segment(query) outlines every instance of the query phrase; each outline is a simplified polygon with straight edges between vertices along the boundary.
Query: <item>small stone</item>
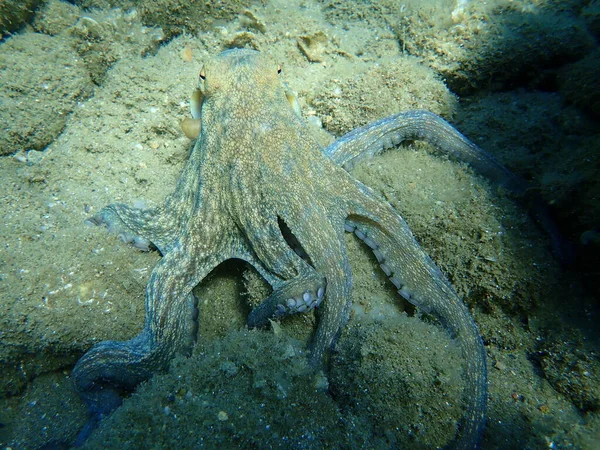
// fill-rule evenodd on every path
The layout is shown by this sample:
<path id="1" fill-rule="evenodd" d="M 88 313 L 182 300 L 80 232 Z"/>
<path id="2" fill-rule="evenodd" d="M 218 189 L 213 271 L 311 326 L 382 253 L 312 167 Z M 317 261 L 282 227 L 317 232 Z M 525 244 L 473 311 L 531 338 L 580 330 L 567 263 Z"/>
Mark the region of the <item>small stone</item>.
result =
<path id="1" fill-rule="evenodd" d="M 259 45 L 255 34 L 247 31 L 243 31 L 235 34 L 232 39 L 225 45 L 229 48 L 239 48 L 244 47 L 251 48 L 255 50 L 259 50 Z"/>
<path id="2" fill-rule="evenodd" d="M 499 361 L 496 361 L 494 365 L 495 368 L 502 371 L 506 370 L 506 365 L 503 363 Z"/>
<path id="3" fill-rule="evenodd" d="M 264 23 L 252 12 L 246 9 L 242 14 L 240 20 L 244 26 L 254 29 L 262 33 L 266 33 L 266 27 Z"/>
<path id="4" fill-rule="evenodd" d="M 218 420 L 221 421 L 227 421 L 229 419 L 228 414 L 224 411 L 219 411 L 218 416 Z"/>
<path id="5" fill-rule="evenodd" d="M 322 31 L 309 35 L 300 36 L 297 40 L 297 44 L 299 49 L 310 62 L 323 62 L 324 58 L 325 48 L 328 42 L 327 35 Z"/>

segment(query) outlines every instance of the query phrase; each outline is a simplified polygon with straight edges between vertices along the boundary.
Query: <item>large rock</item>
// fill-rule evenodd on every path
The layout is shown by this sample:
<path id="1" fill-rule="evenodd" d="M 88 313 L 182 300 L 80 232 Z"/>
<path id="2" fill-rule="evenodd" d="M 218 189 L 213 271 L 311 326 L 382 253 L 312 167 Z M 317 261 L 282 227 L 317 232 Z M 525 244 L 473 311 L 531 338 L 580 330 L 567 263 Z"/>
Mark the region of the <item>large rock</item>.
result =
<path id="1" fill-rule="evenodd" d="M 70 47 L 67 39 L 34 33 L 13 36 L 0 47 L 0 78 L 2 82 L 0 93 L 0 103 L 2 110 L 0 117 L 0 155 L 10 154 L 18 151 L 41 150 L 56 138 L 63 130 L 69 115 L 80 101 L 90 94 L 92 85 L 82 59 Z"/>
<path id="2" fill-rule="evenodd" d="M 42 0 L 2 0 L 0 3 L 0 39 L 6 35 L 19 29 L 32 17 L 35 9 Z"/>

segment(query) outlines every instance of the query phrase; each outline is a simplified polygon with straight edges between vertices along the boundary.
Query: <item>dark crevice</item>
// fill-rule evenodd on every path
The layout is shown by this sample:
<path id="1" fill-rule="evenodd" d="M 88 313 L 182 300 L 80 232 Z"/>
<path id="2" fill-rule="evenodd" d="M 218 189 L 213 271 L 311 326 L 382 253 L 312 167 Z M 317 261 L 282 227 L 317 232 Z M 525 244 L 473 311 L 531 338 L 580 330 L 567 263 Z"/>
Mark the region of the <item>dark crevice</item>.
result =
<path id="1" fill-rule="evenodd" d="M 291 230 L 282 218 L 278 215 L 278 225 L 284 239 L 289 246 L 293 250 L 304 260 L 312 267 L 314 268 L 314 265 L 310 257 L 303 247 L 298 239 Z"/>

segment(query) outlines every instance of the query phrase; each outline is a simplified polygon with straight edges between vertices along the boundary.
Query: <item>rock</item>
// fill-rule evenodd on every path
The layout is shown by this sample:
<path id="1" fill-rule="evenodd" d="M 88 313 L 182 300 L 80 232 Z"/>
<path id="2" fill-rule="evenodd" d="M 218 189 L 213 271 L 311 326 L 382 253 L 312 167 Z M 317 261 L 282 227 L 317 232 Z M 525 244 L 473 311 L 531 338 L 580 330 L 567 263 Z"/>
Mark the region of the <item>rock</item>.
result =
<path id="1" fill-rule="evenodd" d="M 20 150 L 41 150 L 56 138 L 64 129 L 67 119 L 78 103 L 90 95 L 92 84 L 82 60 L 71 50 L 68 39 L 36 33 L 27 33 L 9 38 L 0 48 L 0 77 L 3 87 L 0 93 L 0 103 L 4 112 L 0 117 L 0 155 L 10 154 Z"/>

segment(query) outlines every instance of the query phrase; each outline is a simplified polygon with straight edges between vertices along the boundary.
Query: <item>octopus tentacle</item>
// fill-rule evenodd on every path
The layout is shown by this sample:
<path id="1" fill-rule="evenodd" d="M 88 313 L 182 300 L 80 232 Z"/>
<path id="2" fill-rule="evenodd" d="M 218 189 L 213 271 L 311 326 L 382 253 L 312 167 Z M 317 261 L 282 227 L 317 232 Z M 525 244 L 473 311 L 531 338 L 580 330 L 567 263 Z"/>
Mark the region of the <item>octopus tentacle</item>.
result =
<path id="1" fill-rule="evenodd" d="M 266 269 L 279 278 L 283 280 L 294 278 L 300 274 L 303 263 L 302 259 L 297 255 L 286 240 L 278 223 L 277 217 L 272 217 L 261 215 L 257 215 L 254 217 L 244 219 L 244 227 L 250 246 Z"/>
<path id="2" fill-rule="evenodd" d="M 122 204 L 110 204 L 85 221 L 90 224 L 99 226 L 104 225 L 112 232 L 118 234 L 124 242 L 131 243 L 137 248 L 144 251 L 150 250 L 150 244 L 154 245 L 164 256 L 175 244 L 177 236 L 182 232 L 185 225 L 199 207 L 194 209 L 186 208 L 186 205 L 195 204 L 200 195 L 202 184 L 200 179 L 202 158 L 202 152 L 199 146 L 195 146 L 183 170 L 175 189 L 166 199 L 163 206 L 147 209 L 137 208 Z"/>
<path id="3" fill-rule="evenodd" d="M 343 136 L 327 147 L 324 151 L 335 163 L 347 169 L 351 168 L 355 163 L 375 155 L 406 140 L 424 140 L 449 156 L 453 160 L 467 163 L 482 175 L 518 194 L 523 194 L 527 187 L 525 182 L 514 174 L 491 155 L 469 140 L 451 125 L 439 116 L 426 110 L 412 110 L 390 116 L 356 129 Z"/>
<path id="4" fill-rule="evenodd" d="M 311 260 L 316 271 L 326 278 L 327 287 L 323 303 L 318 309 L 318 325 L 310 344 L 310 350 L 309 363 L 314 366 L 322 365 L 326 353 L 335 343 L 343 327 L 348 321 L 350 312 L 352 285 L 352 273 L 347 252 L 343 228 L 343 214 L 336 208 L 313 202 L 311 211 L 302 210 L 289 212 L 289 216 L 284 217 L 294 235 Z"/>
<path id="5" fill-rule="evenodd" d="M 269 318 L 304 312 L 318 307 L 318 326 L 311 342 L 309 362 L 314 366 L 322 365 L 326 351 L 332 346 L 349 317 L 352 282 L 352 276 L 343 233 L 343 221 L 341 212 L 336 209 L 329 209 L 324 205 L 317 202 L 312 202 L 312 208 L 304 209 L 304 203 L 300 201 L 301 208 L 281 209 L 281 220 L 288 226 L 294 242 L 288 242 L 280 232 L 281 237 L 277 242 L 261 240 L 261 244 L 271 247 L 271 251 L 278 247 L 281 253 L 288 255 L 288 264 L 293 261 L 298 274 L 273 285 L 274 291 L 270 296 L 252 311 L 248 319 L 248 326 L 259 326 L 265 324 Z M 292 244 L 297 244 L 304 259 L 290 250 Z M 261 257 L 261 263 L 268 265 Z M 281 247 L 281 239 L 286 243 Z"/>
<path id="6" fill-rule="evenodd" d="M 247 325 L 251 328 L 265 326 L 270 318 L 279 318 L 292 314 L 306 312 L 319 306 L 323 300 L 326 283 L 323 275 L 317 272 L 301 255 L 308 259 L 301 245 L 278 216 L 270 217 L 265 214 L 258 214 L 246 218 L 245 226 L 260 226 L 258 239 L 255 232 L 247 234 L 253 253 L 250 259 L 244 258 L 249 262 L 260 272 L 266 271 L 266 278 L 273 288 L 273 292 L 259 305 L 251 312 L 247 320 Z"/>
<path id="7" fill-rule="evenodd" d="M 345 247 L 345 241 L 332 238 L 330 249 L 335 251 L 338 255 L 336 265 L 328 267 L 324 272 L 327 282 L 327 297 L 322 306 L 318 310 L 318 326 L 310 344 L 311 353 L 309 357 L 309 362 L 312 366 L 317 367 L 322 364 L 326 352 L 334 346 L 343 328 L 349 320 L 351 303 L 352 275 Z"/>
<path id="8" fill-rule="evenodd" d="M 143 251 L 149 251 L 151 244 L 155 246 L 164 255 L 172 245 L 173 240 L 168 236 L 168 224 L 163 224 L 167 216 L 162 215 L 160 209 L 153 209 L 145 210 L 128 206 L 123 204 L 111 204 L 92 217 L 89 218 L 85 221 L 90 224 L 98 226 L 105 225 L 111 233 L 118 234 L 122 241 L 126 243 L 132 243 L 133 246 Z"/>
<path id="9" fill-rule="evenodd" d="M 346 231 L 354 233 L 371 248 L 382 269 L 396 288 L 400 295 L 419 308 L 437 318 L 456 340 L 466 363 L 464 396 L 467 409 L 465 416 L 460 424 L 460 433 L 453 447 L 458 448 L 475 448 L 485 425 L 485 415 L 487 399 L 487 374 L 485 350 L 478 329 L 468 310 L 439 269 L 417 243 L 404 220 L 395 212 L 391 206 L 377 200 L 366 194 L 351 206 L 345 226 Z"/>
<path id="10" fill-rule="evenodd" d="M 567 265 L 571 265 L 574 259 L 574 246 L 566 240 L 554 222 L 547 205 L 539 195 L 528 190 L 528 183 L 505 167 L 490 154 L 469 140 L 445 120 L 435 114 L 425 110 L 412 110 L 390 116 L 356 129 L 338 139 L 324 150 L 325 154 L 331 158 L 336 164 L 348 170 L 357 162 L 373 156 L 406 140 L 423 140 L 434 146 L 437 150 L 449 156 L 452 160 L 469 164 L 477 172 L 498 185 L 507 189 L 527 203 L 532 216 L 550 238 L 554 253 L 558 260 Z"/>
<path id="11" fill-rule="evenodd" d="M 266 269 L 281 280 L 287 280 L 298 276 L 301 267 L 302 261 L 290 246 L 283 234 L 283 223 L 272 207 L 265 204 L 264 198 L 259 186 L 253 186 L 245 181 L 244 175 L 233 179 L 234 187 L 227 202 L 230 215 L 238 227 L 246 237 L 248 245 Z M 246 208 L 248 204 L 254 205 L 251 209 Z"/>
<path id="12" fill-rule="evenodd" d="M 127 342 L 105 341 L 96 345 L 81 358 L 73 369 L 73 376 L 77 390 L 87 404 L 90 415 L 100 417 L 108 414 L 121 403 L 121 395 L 132 390 L 141 382 L 148 378 L 157 370 L 164 369 L 175 354 L 179 352 L 188 352 L 195 339 L 196 325 L 196 303 L 191 290 L 215 267 L 226 258 L 220 255 L 230 254 L 230 242 L 213 242 L 209 250 L 204 250 L 188 238 L 173 249 L 160 261 L 153 271 L 146 289 L 146 317 L 144 327 L 140 334 Z"/>
<path id="13" fill-rule="evenodd" d="M 310 266 L 305 265 L 297 277 L 278 283 L 269 297 L 252 310 L 247 320 L 248 326 L 252 328 L 265 326 L 270 318 L 280 318 L 288 315 L 306 312 L 318 307 L 321 303 L 324 296 L 326 285 L 325 279 Z"/>

